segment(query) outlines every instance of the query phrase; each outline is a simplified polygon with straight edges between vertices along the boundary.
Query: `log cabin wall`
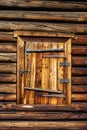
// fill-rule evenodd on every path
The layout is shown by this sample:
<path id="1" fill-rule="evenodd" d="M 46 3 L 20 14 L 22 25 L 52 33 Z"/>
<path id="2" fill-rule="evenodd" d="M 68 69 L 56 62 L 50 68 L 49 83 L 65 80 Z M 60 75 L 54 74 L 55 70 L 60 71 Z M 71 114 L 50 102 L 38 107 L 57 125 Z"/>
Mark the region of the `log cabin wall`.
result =
<path id="1" fill-rule="evenodd" d="M 35 1 L 27 0 L 13 0 L 15 1 L 10 0 L 4 1 L 6 0 L 0 0 L 0 129 L 16 129 L 16 130 L 20 128 L 21 130 L 26 128 L 27 129 L 43 130 L 48 129 L 56 130 L 61 129 L 86 129 L 87 127 L 87 72 L 87 2 L 63 1 L 57 1 L 47 0 L 49 1 L 41 0 L 33 0 Z M 37 112 L 35 112 L 34 108 L 30 108 L 29 110 L 26 108 L 21 108 L 20 105 L 16 109 L 16 76 L 17 72 L 16 71 L 17 67 L 16 66 L 17 60 L 16 55 L 17 57 L 17 40 L 14 36 L 14 30 L 35 30 L 59 32 L 74 33 L 76 37 L 76 39 L 72 40 L 72 105 L 68 107 L 66 106 L 56 106 L 54 110 L 54 108 L 49 109 L 49 107 L 45 108 L 43 106 L 43 109 L 39 112 L 38 108 L 36 107 Z"/>

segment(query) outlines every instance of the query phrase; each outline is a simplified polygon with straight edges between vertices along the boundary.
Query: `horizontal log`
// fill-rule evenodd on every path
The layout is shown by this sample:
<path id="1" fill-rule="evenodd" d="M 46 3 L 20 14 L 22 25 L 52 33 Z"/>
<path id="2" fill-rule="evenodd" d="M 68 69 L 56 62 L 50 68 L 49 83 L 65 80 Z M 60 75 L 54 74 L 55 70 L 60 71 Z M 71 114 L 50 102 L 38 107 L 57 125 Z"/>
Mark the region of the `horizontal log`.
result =
<path id="1" fill-rule="evenodd" d="M 72 77 L 72 84 L 74 85 L 78 84 L 76 85 L 87 85 L 87 77 Z"/>
<path id="2" fill-rule="evenodd" d="M 87 101 L 87 94 L 72 94 L 72 101 Z"/>
<path id="3" fill-rule="evenodd" d="M 16 73 L 16 63 L 0 63 L 0 73 Z"/>
<path id="4" fill-rule="evenodd" d="M 23 111 L 29 111 L 30 112 L 34 111 L 38 112 L 36 111 L 41 112 L 45 112 L 43 111 L 48 112 L 46 111 L 51 112 L 56 112 L 54 111 L 59 112 L 57 111 L 62 112 L 64 111 L 65 113 L 65 111 L 68 112 L 75 112 L 73 111 L 81 112 L 79 111 L 83 112 L 87 112 L 87 103 L 83 104 L 71 104 L 70 106 L 68 105 L 61 105 L 63 106 L 59 105 L 61 106 L 57 105 L 23 105 L 21 104 L 17 105 L 19 104 L 9 103 L 4 104 L 6 103 L 2 104 L 0 104 L 0 110 L 3 111 L 3 110 L 7 111 L 5 110 L 9 111 L 7 110 L 12 111 L 20 111 L 18 110 Z"/>
<path id="5" fill-rule="evenodd" d="M 4 1 L 6 0 L 1 0 L 0 3 L 1 8 L 2 7 L 6 6 L 4 7 L 10 7 L 14 8 L 17 7 L 15 8 L 19 7 L 24 8 L 28 8 L 28 9 L 33 7 L 34 8 L 41 8 L 56 9 L 71 10 L 87 10 L 87 2 L 83 3 L 84 2 L 75 2 L 77 1 L 72 2 L 68 2 L 54 1 L 47 1 L 43 0 L 39 1 L 40 0 L 35 0 L 31 1 L 33 0 L 27 1 L 20 0 L 18 1 L 14 0 L 14 3 L 12 0 Z"/>
<path id="6" fill-rule="evenodd" d="M 0 53 L 0 62 L 6 62 L 10 63 L 11 62 L 16 62 L 17 58 L 16 60 L 16 53 L 7 53 L 9 54 L 4 53 Z"/>
<path id="7" fill-rule="evenodd" d="M 38 130 L 53 129 L 51 130 L 64 129 L 68 129 L 70 130 L 77 129 L 75 130 L 80 129 L 86 129 L 87 127 L 87 121 L 60 121 L 62 122 L 54 121 L 56 122 L 51 121 L 45 122 L 47 121 L 41 122 L 43 121 L 37 122 L 39 121 L 32 122 L 34 121 L 1 121 L 0 123 L 0 127 L 3 128 L 3 127 L 6 128 L 23 127 L 22 128 L 26 127 L 29 128 L 34 128 Z"/>
<path id="8" fill-rule="evenodd" d="M 0 74 L 0 83 L 16 83 L 16 74 Z"/>
<path id="9" fill-rule="evenodd" d="M 87 68 L 86 67 L 82 68 L 78 67 L 79 68 L 75 67 L 72 67 L 72 76 L 86 76 L 87 74 Z"/>
<path id="10" fill-rule="evenodd" d="M 81 66 L 86 67 L 87 65 L 87 57 L 83 57 L 79 56 L 80 57 L 74 56 L 72 58 L 72 65 L 75 66 L 79 66 L 80 67 Z"/>
<path id="11" fill-rule="evenodd" d="M 85 37 L 80 35 L 79 37 L 77 34 L 77 38 L 73 40 L 72 41 L 72 45 L 87 45 L 87 36 Z"/>
<path id="12" fill-rule="evenodd" d="M 72 92 L 75 93 L 87 93 L 87 85 L 72 85 Z"/>
<path id="13" fill-rule="evenodd" d="M 18 19 L 29 20 L 46 20 L 50 21 L 51 20 L 60 21 L 64 21 L 73 22 L 71 21 L 76 22 L 87 22 L 87 17 L 86 12 L 53 12 L 39 11 L 15 11 L 5 10 L 7 11 L 0 10 L 0 19 L 4 19 L 2 20 L 7 19 L 7 20 L 11 19 L 15 19 L 18 20 L 16 19 L 20 20 Z"/>
<path id="14" fill-rule="evenodd" d="M 53 23 L 39 22 L 18 22 L 8 21 L 10 22 L 6 21 L 0 21 L 0 29 L 7 30 L 29 30 L 27 31 L 31 30 L 44 31 L 54 31 L 59 32 L 74 33 L 83 33 L 81 34 L 87 33 L 87 25 L 85 24 L 78 24 L 80 25 L 76 24 L 72 23 L 73 24 L 69 23 Z"/>
<path id="15" fill-rule="evenodd" d="M 4 112 L 2 113 L 1 111 L 0 116 L 0 120 L 21 120 L 19 121 L 24 120 L 29 120 L 27 121 L 35 120 L 33 121 L 40 120 L 41 121 L 46 120 L 44 121 L 48 120 L 52 121 L 53 119 L 54 121 L 61 120 L 68 120 L 66 119 L 73 120 L 84 120 L 82 119 L 86 120 L 87 118 L 87 113 L 83 112 L 85 113 L 81 113 L 67 112 L 15 112 L 17 113 L 13 112 Z"/>
<path id="16" fill-rule="evenodd" d="M 13 37 L 13 32 L 0 32 L 0 41 L 3 41 L 8 42 L 8 41 L 12 42 L 16 42 L 17 41 L 16 38 Z"/>
<path id="17" fill-rule="evenodd" d="M 0 84 L 0 92 L 3 93 L 16 93 L 16 84 Z"/>
<path id="18" fill-rule="evenodd" d="M 74 46 L 73 48 L 72 46 L 72 55 L 87 55 L 87 47 L 85 46 L 80 46 L 82 47 L 78 46 Z"/>
<path id="19" fill-rule="evenodd" d="M 0 43 L 0 53 L 16 53 L 17 52 L 16 45 L 17 44 L 7 43 Z"/>
<path id="20" fill-rule="evenodd" d="M 0 101 L 16 101 L 16 94 L 0 94 Z"/>

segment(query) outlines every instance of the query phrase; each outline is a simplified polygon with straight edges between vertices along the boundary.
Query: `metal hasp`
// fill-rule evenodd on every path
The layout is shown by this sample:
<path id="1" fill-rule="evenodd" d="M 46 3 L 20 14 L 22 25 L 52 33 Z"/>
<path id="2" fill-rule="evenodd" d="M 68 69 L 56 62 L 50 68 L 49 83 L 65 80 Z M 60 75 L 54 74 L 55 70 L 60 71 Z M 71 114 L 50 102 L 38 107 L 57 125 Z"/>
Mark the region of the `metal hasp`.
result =
<path id="1" fill-rule="evenodd" d="M 70 79 L 60 79 L 60 83 L 69 83 L 70 81 Z"/>
<path id="2" fill-rule="evenodd" d="M 31 53 L 38 53 L 51 52 L 64 52 L 64 49 L 62 48 L 59 48 L 55 49 L 46 49 L 48 50 L 44 49 L 43 50 L 39 49 L 37 50 L 33 49 L 27 49 L 26 52 Z"/>
<path id="3" fill-rule="evenodd" d="M 68 62 L 62 62 L 61 61 L 60 66 L 65 66 L 66 67 L 70 66 L 70 63 Z"/>
<path id="4" fill-rule="evenodd" d="M 21 75 L 27 72 L 31 72 L 28 70 L 21 70 L 19 71 L 20 75 Z"/>

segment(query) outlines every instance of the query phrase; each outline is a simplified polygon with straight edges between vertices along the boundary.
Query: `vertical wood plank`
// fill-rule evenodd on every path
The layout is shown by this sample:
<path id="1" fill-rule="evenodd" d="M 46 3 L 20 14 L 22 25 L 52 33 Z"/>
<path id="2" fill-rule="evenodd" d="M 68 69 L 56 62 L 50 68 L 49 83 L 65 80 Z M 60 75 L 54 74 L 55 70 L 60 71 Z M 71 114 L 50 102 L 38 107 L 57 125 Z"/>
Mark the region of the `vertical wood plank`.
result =
<path id="1" fill-rule="evenodd" d="M 31 67 L 30 69 L 31 65 L 31 53 L 27 53 L 26 51 L 25 60 L 25 70 L 27 70 L 27 72 L 25 74 L 25 87 L 30 87 L 30 79 Z M 24 100 L 24 104 L 29 104 L 29 100 L 30 96 L 29 98 L 30 92 L 29 90 L 25 90 L 24 92 L 25 94 Z M 26 46 L 25 49 L 30 48 L 30 43 L 28 42 L 26 42 Z"/>
<path id="2" fill-rule="evenodd" d="M 50 88 L 51 90 L 55 90 L 56 92 L 57 88 L 57 84 L 58 86 L 57 81 L 57 58 L 50 58 Z M 49 99 L 49 103 L 55 105 L 57 104 L 57 98 L 52 97 L 52 98 Z M 55 42 L 56 43 L 52 43 L 51 46 L 52 49 L 56 49 L 57 47 L 57 43 Z M 57 54 L 55 52 L 53 53 L 50 54 L 52 55 L 53 54 Z"/>
<path id="3" fill-rule="evenodd" d="M 42 53 L 37 53 L 36 56 L 36 83 L 35 84 L 36 88 L 41 88 L 42 86 L 41 87 L 42 83 Z M 41 104 L 41 92 L 36 92 L 35 99 L 35 103 L 37 104 Z M 37 41 L 39 42 L 36 43 L 36 47 L 37 51 L 38 49 L 42 49 L 42 42 Z"/>
<path id="4" fill-rule="evenodd" d="M 31 73 L 30 82 L 30 86 L 31 88 L 35 88 L 35 84 L 36 76 L 36 53 L 32 53 L 31 56 Z M 35 94 L 34 91 L 30 91 L 30 95 L 29 104 L 34 104 L 35 100 L 35 96 L 34 98 Z M 33 41 L 31 44 L 31 49 L 35 49 L 36 47 L 35 43 Z"/>
<path id="5" fill-rule="evenodd" d="M 61 64 L 59 63 L 64 62 L 64 58 L 58 58 L 58 90 L 63 91 L 63 85 L 64 84 L 60 83 L 60 79 L 63 79 L 64 73 L 64 67 L 59 65 Z M 59 97 L 61 98 L 58 98 L 58 105 L 62 105 L 63 103 L 63 98 Z M 58 43 L 58 48 L 64 48 L 64 43 L 60 42 L 62 43 Z M 64 56 L 64 52 L 59 52 L 58 55 Z"/>
<path id="6" fill-rule="evenodd" d="M 22 70 L 24 70 L 24 44 L 23 40 L 19 37 L 18 36 L 17 43 L 17 103 L 20 104 L 18 103 L 23 103 L 24 97 L 24 75 L 20 75 L 19 71 Z"/>
<path id="7" fill-rule="evenodd" d="M 48 89 L 49 87 L 49 58 L 42 58 L 42 89 Z M 43 97 L 41 103 L 44 104 L 48 104 L 48 97 Z M 43 45 L 43 49 L 46 49 L 46 51 L 49 47 L 49 43 L 48 42 L 44 42 Z M 47 54 L 49 53 L 45 53 L 42 55 Z M 46 94 L 45 92 L 44 94 Z"/>
<path id="8" fill-rule="evenodd" d="M 66 72 L 67 76 L 66 79 L 67 77 L 70 81 L 68 84 L 67 82 L 67 93 L 66 91 L 67 95 L 67 103 L 70 105 L 71 104 L 71 38 L 69 38 L 66 43 L 66 48 L 67 46 L 66 51 L 66 58 L 67 56 L 66 62 L 69 62 L 70 64 L 70 66 L 66 68 Z"/>

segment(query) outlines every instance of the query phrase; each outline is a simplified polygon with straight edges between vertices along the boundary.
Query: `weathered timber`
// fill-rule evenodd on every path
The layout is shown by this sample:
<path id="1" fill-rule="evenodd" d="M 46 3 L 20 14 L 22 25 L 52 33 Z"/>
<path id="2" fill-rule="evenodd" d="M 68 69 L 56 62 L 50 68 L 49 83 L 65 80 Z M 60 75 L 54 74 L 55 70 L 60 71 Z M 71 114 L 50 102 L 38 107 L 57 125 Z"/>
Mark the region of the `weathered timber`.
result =
<path id="1" fill-rule="evenodd" d="M 66 41 L 67 38 L 75 38 L 75 35 L 73 33 L 69 33 L 65 32 L 66 33 L 60 32 L 55 32 L 49 31 L 51 32 L 43 31 L 14 31 L 14 37 L 23 36 L 24 36 L 26 37 L 22 37 L 23 40 L 26 40 L 26 42 L 31 40 L 35 41 L 33 40 L 37 41 L 36 40 L 35 38 L 27 38 L 26 36 L 29 36 L 27 37 L 32 36 L 30 37 L 35 36 L 37 36 L 37 40 L 41 42 L 41 40 L 39 39 L 43 39 L 47 42 L 48 41 L 51 39 L 52 41 L 55 40 L 53 41 L 57 40 L 56 41 L 62 40 L 63 41 L 61 42 Z M 44 39 L 44 36 L 45 37 L 49 37 L 49 39 Z M 43 37 L 43 38 L 38 38 L 38 36 Z M 55 37 L 57 38 L 52 38 Z M 57 39 L 58 38 L 60 39 Z M 66 39 L 63 39 L 64 38 Z"/>
<path id="2" fill-rule="evenodd" d="M 72 41 L 72 45 L 78 45 L 76 46 L 83 45 L 87 45 L 87 35 L 85 36 L 80 36 L 82 35 L 78 36 L 77 34 L 77 38 L 73 40 Z"/>
<path id="3" fill-rule="evenodd" d="M 17 44 L 7 43 L 0 43 L 0 53 L 16 53 L 17 52 L 16 45 Z"/>
<path id="4" fill-rule="evenodd" d="M 16 74 L 0 74 L 0 83 L 16 83 Z"/>
<path id="5" fill-rule="evenodd" d="M 0 94 L 0 101 L 16 101 L 16 94 Z"/>
<path id="6" fill-rule="evenodd" d="M 75 84 L 80 85 L 87 85 L 87 77 L 72 77 L 72 84 L 75 85 Z"/>
<path id="7" fill-rule="evenodd" d="M 12 110 L 17 111 L 21 110 L 19 111 L 39 111 L 39 112 L 43 111 L 41 112 L 46 111 L 50 111 L 48 112 L 52 111 L 50 112 L 55 111 L 70 111 L 68 112 L 73 111 L 78 111 L 79 112 L 80 111 L 87 112 L 87 104 L 85 103 L 86 104 L 81 104 L 77 105 L 79 104 L 64 105 L 21 105 L 23 104 L 18 105 L 13 103 L 9 103 L 7 104 L 0 104 L 0 110 L 10 110 L 11 111 Z"/>
<path id="8" fill-rule="evenodd" d="M 8 128 L 17 127 L 21 127 L 21 125 L 23 129 L 23 127 L 27 128 L 25 127 L 29 128 L 33 128 L 37 129 L 35 128 L 43 130 L 43 129 L 45 126 L 45 129 L 44 130 L 47 129 L 51 128 L 51 129 L 55 130 L 55 127 L 57 129 L 61 128 L 59 129 L 72 129 L 70 130 L 77 129 L 86 129 L 87 127 L 87 122 L 85 121 L 67 121 L 69 122 L 65 121 L 60 121 L 62 122 L 54 121 L 56 122 L 48 121 L 50 122 L 43 121 L 45 122 L 39 121 L 41 122 L 35 121 L 36 122 L 30 121 L 5 121 L 7 122 L 3 121 L 1 123 L 0 121 L 0 125 L 1 129 L 2 127 L 6 128 L 4 127 Z"/>
<path id="9" fill-rule="evenodd" d="M 72 55 L 87 55 L 87 47 L 85 46 L 80 46 L 82 47 L 78 46 L 74 46 L 73 48 L 72 46 Z"/>
<path id="10" fill-rule="evenodd" d="M 28 8 L 28 9 L 32 7 L 35 8 L 42 8 L 55 9 L 59 9 L 63 10 L 61 9 L 66 10 L 81 10 L 79 11 L 83 10 L 87 10 L 87 2 L 83 3 L 84 2 L 79 2 L 73 1 L 75 2 L 71 2 L 67 3 L 69 2 L 54 1 L 47 1 L 43 0 L 39 1 L 40 0 L 35 0 L 31 1 L 33 0 L 28 1 L 18 0 L 20 1 L 14 0 L 14 2 L 11 0 L 6 0 L 8 1 L 2 0 L 0 2 L 0 6 L 5 7 L 11 7 L 16 8 L 14 7 Z"/>
<path id="11" fill-rule="evenodd" d="M 72 101 L 87 101 L 87 94 L 72 94 Z"/>
<path id="12" fill-rule="evenodd" d="M 0 84 L 0 92 L 3 93 L 16 93 L 16 84 Z"/>
<path id="13" fill-rule="evenodd" d="M 9 62 L 7 63 L 16 62 L 17 61 L 16 57 L 16 53 L 7 53 L 9 54 L 4 53 L 0 53 L 0 62 Z"/>
<path id="14" fill-rule="evenodd" d="M 12 19 L 18 19 L 22 20 L 20 19 L 27 20 L 46 20 L 50 21 L 51 20 L 60 21 L 64 21 L 73 22 L 71 21 L 76 22 L 87 22 L 87 16 L 86 12 L 54 12 L 40 11 L 15 11 L 5 10 L 7 11 L 0 10 L 0 19 L 4 19 L 2 20 L 7 19 L 7 20 Z"/>
<path id="15" fill-rule="evenodd" d="M 16 73 L 16 63 L 0 63 L 0 73 Z"/>
<path id="16" fill-rule="evenodd" d="M 83 112 L 85 113 L 81 113 L 67 112 L 69 113 L 65 112 L 67 113 L 63 112 L 18 112 L 12 111 L 14 112 L 2 112 L 4 113 L 0 112 L 0 120 L 22 120 L 20 119 L 25 120 L 31 121 L 32 120 L 36 121 L 39 120 L 41 121 L 46 120 L 44 121 L 51 120 L 49 121 L 54 120 L 54 121 L 61 120 L 68 120 L 66 119 L 73 120 L 82 120 L 82 119 L 86 120 L 87 118 L 87 113 Z"/>
<path id="17" fill-rule="evenodd" d="M 5 42 L 9 41 L 16 42 L 17 41 L 13 36 L 13 32 L 0 32 L 0 41 L 5 41 Z"/>
<path id="18" fill-rule="evenodd" d="M 87 85 L 72 85 L 72 92 L 75 93 L 87 93 Z"/>
<path id="19" fill-rule="evenodd" d="M 87 74 L 87 68 L 85 67 L 80 68 L 82 67 L 72 67 L 72 75 L 75 76 L 86 76 Z"/>
<path id="20" fill-rule="evenodd" d="M 18 22 L 8 21 L 10 22 L 6 21 L 0 21 L 0 29 L 7 30 L 30 30 L 45 31 L 52 31 L 59 32 L 74 33 L 83 33 L 81 34 L 87 33 L 87 25 L 85 24 L 79 24 L 79 27 L 78 24 L 70 23 L 50 23 L 46 22 L 48 23 L 44 22 Z"/>
<path id="21" fill-rule="evenodd" d="M 79 56 L 80 57 L 74 56 L 72 58 L 72 65 L 75 66 L 81 66 L 86 67 L 87 65 L 87 57 L 83 57 Z"/>

